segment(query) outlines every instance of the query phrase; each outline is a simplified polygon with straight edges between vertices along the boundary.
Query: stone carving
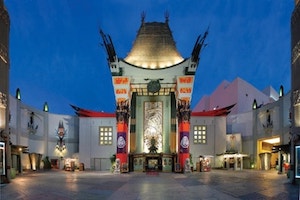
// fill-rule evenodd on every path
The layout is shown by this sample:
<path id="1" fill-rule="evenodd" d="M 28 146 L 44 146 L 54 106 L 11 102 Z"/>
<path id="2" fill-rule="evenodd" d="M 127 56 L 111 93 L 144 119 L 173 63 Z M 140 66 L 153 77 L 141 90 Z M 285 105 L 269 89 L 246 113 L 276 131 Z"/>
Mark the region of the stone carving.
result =
<path id="1" fill-rule="evenodd" d="M 154 137 L 152 137 L 151 142 L 151 146 L 147 149 L 149 149 L 150 153 L 157 153 L 157 149 L 158 149 L 156 146 L 156 141 Z"/>
<path id="2" fill-rule="evenodd" d="M 128 124 L 129 117 L 130 115 L 129 104 L 128 100 L 124 100 L 126 101 L 121 101 L 117 103 L 116 113 L 116 117 L 117 123 L 124 123 Z"/>
<path id="3" fill-rule="evenodd" d="M 184 171 L 185 173 L 190 172 L 191 172 L 190 159 L 188 158 L 186 158 L 185 162 Z"/>
<path id="4" fill-rule="evenodd" d="M 114 173 L 119 174 L 120 174 L 120 160 L 118 157 L 116 160 Z"/>

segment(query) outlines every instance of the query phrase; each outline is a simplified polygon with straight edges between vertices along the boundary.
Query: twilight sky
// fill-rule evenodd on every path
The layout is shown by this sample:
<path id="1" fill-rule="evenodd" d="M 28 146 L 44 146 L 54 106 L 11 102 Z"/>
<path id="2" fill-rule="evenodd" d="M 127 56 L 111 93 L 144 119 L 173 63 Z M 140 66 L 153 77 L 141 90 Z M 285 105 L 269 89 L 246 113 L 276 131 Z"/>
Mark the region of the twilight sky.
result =
<path id="1" fill-rule="evenodd" d="M 106 60 L 106 52 L 101 45 L 102 40 L 99 34 L 99 28 L 112 37 L 118 58 L 124 58 L 130 51 L 140 25 L 142 11 L 146 13 L 145 22 L 157 21 L 161 23 L 165 21 L 164 15 L 167 10 L 169 14 L 169 24 L 179 52 L 185 58 L 190 57 L 193 47 L 198 35 L 204 33 L 209 25 L 209 33 L 206 41 L 208 45 L 201 53 L 199 66 L 196 75 L 192 101 L 192 109 L 204 95 L 210 95 L 223 80 L 233 81 L 238 76 L 261 90 L 271 85 L 278 91 L 281 84 L 287 93 L 290 89 L 290 19 L 294 4 L 294 0 L 202 0 L 195 1 L 185 0 L 82 0 L 3 0 L 9 13 L 11 22 L 10 33 L 10 94 L 14 97 L 17 88 L 21 89 L 22 102 L 32 107 L 42 110 L 44 102 L 48 102 L 50 112 L 60 114 L 75 114 L 69 104 L 96 111 L 115 112 L 115 102 L 110 72 Z"/>

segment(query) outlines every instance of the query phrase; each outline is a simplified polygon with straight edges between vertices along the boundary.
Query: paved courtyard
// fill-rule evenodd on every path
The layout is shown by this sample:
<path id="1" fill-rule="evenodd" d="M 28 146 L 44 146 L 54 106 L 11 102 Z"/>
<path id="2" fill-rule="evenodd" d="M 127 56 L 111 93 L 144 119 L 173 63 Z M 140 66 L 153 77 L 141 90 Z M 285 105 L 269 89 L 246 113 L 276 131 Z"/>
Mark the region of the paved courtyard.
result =
<path id="1" fill-rule="evenodd" d="M 83 199 L 123 199 L 146 200 L 161 199 L 165 200 L 202 199 L 219 199 L 223 200 L 230 199 L 275 199 L 282 200 L 287 199 L 294 200 L 299 199 L 299 185 L 293 185 L 289 183 L 285 174 L 278 175 L 277 172 L 272 170 L 268 171 L 246 170 L 240 171 L 214 170 L 210 172 L 196 172 L 184 174 L 174 173 L 141 173 L 133 172 L 125 174 L 113 174 L 109 172 L 89 171 L 80 171 L 70 172 L 54 170 L 46 171 L 42 171 L 35 172 L 30 172 L 19 175 L 8 184 L 0 185 L 0 200 L 33 199 L 54 200 Z"/>

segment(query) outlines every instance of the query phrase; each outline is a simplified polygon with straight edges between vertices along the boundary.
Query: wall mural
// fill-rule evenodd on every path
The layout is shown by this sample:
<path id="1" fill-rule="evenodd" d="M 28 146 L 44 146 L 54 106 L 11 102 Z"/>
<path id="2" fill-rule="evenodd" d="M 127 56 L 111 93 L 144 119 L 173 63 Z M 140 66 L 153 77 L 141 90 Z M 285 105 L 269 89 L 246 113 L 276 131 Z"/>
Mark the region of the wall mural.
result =
<path id="1" fill-rule="evenodd" d="M 163 122 L 162 109 L 163 105 L 162 102 L 145 102 L 144 105 L 144 152 L 148 152 L 153 148 L 153 144 L 155 144 L 156 149 L 157 148 L 155 152 L 162 152 L 162 139 L 163 141 L 162 132 L 162 126 Z"/>
<path id="2" fill-rule="evenodd" d="M 60 151 L 61 152 L 66 149 L 65 141 L 64 138 L 67 132 L 68 131 L 64 128 L 63 121 L 61 120 L 59 121 L 58 130 L 57 128 L 56 132 L 58 139 L 56 147 L 56 149 Z"/>
<path id="3" fill-rule="evenodd" d="M 241 138 L 241 134 L 230 134 L 226 135 L 226 152 L 235 153 L 241 152 L 242 150 Z"/>
<path id="4" fill-rule="evenodd" d="M 29 120 L 27 125 L 27 129 L 29 133 L 30 134 L 34 134 L 36 133 L 38 128 L 38 123 L 37 125 L 35 121 L 35 117 L 37 117 L 37 116 L 34 112 L 30 112 L 29 115 Z"/>

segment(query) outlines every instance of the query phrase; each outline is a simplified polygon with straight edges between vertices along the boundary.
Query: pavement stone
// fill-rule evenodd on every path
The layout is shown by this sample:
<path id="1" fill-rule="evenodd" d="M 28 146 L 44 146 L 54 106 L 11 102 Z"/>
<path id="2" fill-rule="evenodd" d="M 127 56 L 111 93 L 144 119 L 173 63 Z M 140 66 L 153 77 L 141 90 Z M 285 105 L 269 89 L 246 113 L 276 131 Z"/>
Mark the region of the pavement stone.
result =
<path id="1" fill-rule="evenodd" d="M 25 200 L 37 199 L 50 200 L 54 199 L 59 200 L 103 199 L 112 200 L 118 199 L 127 200 L 151 200 L 155 199 L 172 200 L 192 199 L 215 200 L 232 200 L 239 199 L 244 200 L 248 199 L 275 200 L 299 200 L 299 184 L 290 184 L 285 174 L 279 174 L 274 170 L 263 171 L 255 170 L 244 170 L 240 171 L 222 170 L 213 170 L 209 172 L 195 172 L 183 174 L 179 173 L 151 173 L 133 172 L 122 174 L 113 174 L 109 172 L 91 171 L 81 171 L 69 172 L 58 170 L 45 171 L 41 170 L 40 171 L 28 172 L 19 175 L 8 184 L 4 184 L 0 185 L 0 200 L 9 200 L 14 199 Z"/>

